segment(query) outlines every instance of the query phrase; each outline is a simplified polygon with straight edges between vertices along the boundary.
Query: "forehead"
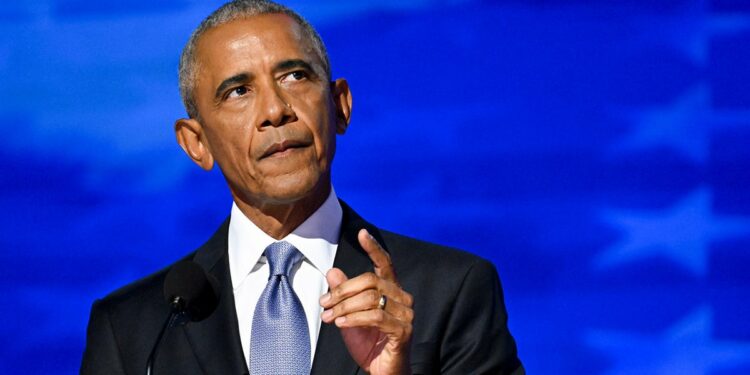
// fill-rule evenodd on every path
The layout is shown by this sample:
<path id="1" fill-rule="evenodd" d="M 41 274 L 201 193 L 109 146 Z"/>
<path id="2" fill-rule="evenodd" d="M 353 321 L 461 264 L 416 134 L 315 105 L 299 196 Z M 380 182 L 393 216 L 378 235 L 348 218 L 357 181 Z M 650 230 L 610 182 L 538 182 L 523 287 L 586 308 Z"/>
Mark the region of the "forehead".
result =
<path id="1" fill-rule="evenodd" d="M 287 15 L 281 14 L 265 14 L 241 18 L 218 26 L 207 31 L 198 41 L 196 51 L 196 64 L 199 68 L 198 79 L 219 76 L 224 76 L 242 71 L 250 72 L 272 66 L 279 61 L 290 59 L 302 59 L 318 64 L 311 41 L 306 38 L 299 24 Z"/>

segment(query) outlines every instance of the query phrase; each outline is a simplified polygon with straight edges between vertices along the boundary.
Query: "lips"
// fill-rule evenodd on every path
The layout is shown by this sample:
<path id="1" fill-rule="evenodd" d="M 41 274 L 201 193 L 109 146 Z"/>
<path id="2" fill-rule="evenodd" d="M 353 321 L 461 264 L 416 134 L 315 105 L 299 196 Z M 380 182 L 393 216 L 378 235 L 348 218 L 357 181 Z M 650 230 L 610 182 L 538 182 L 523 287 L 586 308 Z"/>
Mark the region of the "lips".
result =
<path id="1" fill-rule="evenodd" d="M 287 150 L 306 147 L 307 145 L 305 142 L 293 140 L 286 140 L 272 144 L 268 147 L 261 156 L 260 159 L 271 157 L 275 155 L 283 152 Z"/>

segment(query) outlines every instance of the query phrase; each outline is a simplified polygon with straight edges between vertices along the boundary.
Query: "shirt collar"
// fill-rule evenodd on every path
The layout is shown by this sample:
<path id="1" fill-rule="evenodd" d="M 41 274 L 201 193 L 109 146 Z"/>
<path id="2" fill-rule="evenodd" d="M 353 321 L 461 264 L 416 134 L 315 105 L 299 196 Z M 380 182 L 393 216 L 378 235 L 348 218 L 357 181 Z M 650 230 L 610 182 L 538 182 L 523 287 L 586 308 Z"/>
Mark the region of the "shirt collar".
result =
<path id="1" fill-rule="evenodd" d="M 291 233 L 282 239 L 294 245 L 304 256 L 306 261 L 313 265 L 323 275 L 332 268 L 338 243 L 342 217 L 342 209 L 332 186 L 329 196 L 319 208 Z M 237 288 L 254 269 L 257 263 L 265 263 L 263 253 L 266 247 L 277 240 L 265 233 L 243 214 L 234 202 L 231 211 L 228 238 L 228 245 L 230 269 L 233 287 Z"/>

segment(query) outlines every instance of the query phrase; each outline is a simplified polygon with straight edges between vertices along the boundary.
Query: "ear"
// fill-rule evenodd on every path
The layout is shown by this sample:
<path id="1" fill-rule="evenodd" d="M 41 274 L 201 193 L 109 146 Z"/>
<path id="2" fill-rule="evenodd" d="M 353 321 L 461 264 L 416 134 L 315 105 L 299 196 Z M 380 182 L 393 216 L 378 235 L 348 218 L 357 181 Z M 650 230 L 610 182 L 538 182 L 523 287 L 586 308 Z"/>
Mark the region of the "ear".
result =
<path id="1" fill-rule="evenodd" d="M 339 78 L 331 83 L 331 92 L 336 109 L 336 130 L 337 134 L 344 134 L 346 131 L 350 122 L 352 106 L 352 95 L 347 81 L 343 78 Z"/>
<path id="2" fill-rule="evenodd" d="M 185 119 L 183 118 L 176 121 L 174 126 L 177 142 L 188 156 L 198 165 L 206 171 L 213 169 L 214 159 L 208 146 L 202 126 L 199 121 L 192 119 Z"/>

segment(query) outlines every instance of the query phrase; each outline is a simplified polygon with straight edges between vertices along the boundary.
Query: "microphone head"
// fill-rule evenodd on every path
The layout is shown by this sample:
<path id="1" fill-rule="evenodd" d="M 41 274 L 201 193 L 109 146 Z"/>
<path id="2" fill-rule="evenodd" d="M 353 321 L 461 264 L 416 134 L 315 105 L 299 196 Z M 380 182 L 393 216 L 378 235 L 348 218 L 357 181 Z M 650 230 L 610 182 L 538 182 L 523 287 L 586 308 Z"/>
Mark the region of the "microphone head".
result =
<path id="1" fill-rule="evenodd" d="M 166 277 L 164 284 L 164 294 L 168 304 L 172 305 L 176 312 L 186 315 L 190 321 L 201 321 L 211 315 L 218 305 L 219 299 L 219 284 L 217 279 L 211 275 L 206 273 L 204 269 L 199 265 L 191 261 L 186 260 L 177 263 L 171 268 Z"/>

